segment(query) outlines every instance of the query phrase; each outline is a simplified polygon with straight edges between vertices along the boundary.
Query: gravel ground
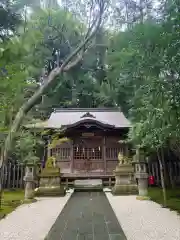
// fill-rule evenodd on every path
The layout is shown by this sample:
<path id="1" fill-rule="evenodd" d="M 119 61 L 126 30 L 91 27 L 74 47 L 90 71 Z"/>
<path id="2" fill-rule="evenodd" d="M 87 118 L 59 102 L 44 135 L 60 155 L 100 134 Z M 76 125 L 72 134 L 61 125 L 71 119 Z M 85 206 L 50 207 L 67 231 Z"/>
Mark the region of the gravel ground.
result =
<path id="1" fill-rule="evenodd" d="M 0 221 L 0 240 L 43 240 L 58 216 L 71 195 L 71 193 L 67 193 L 65 197 L 51 198 L 39 198 L 37 202 L 30 204 L 21 205 L 14 211 L 5 218 Z"/>
<path id="2" fill-rule="evenodd" d="M 128 240 L 180 240 L 180 216 L 178 216 L 176 212 L 163 208 L 158 204 L 154 202 L 150 201 L 142 201 L 136 200 L 136 196 L 114 196 L 110 193 L 105 193 L 119 221 Z"/>

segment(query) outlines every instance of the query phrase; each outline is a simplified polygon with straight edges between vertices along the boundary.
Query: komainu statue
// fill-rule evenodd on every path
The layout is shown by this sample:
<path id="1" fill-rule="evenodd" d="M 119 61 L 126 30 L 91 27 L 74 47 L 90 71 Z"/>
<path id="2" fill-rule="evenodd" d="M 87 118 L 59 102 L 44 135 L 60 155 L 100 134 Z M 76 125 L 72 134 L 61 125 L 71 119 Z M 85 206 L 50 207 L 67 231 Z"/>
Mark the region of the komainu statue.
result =
<path id="1" fill-rule="evenodd" d="M 112 190 L 112 193 L 115 195 L 121 195 L 136 194 L 137 192 L 137 185 L 135 184 L 134 177 L 134 169 L 132 164 L 132 160 L 131 158 L 126 156 L 121 153 L 119 153 L 118 156 L 119 163 L 114 171 L 115 177 L 115 184 Z"/>
<path id="2" fill-rule="evenodd" d="M 130 164 L 131 164 L 132 160 L 131 162 L 131 158 L 127 158 L 129 157 L 123 155 L 123 154 L 119 152 L 118 156 L 119 164 L 119 165 Z"/>
<path id="3" fill-rule="evenodd" d="M 39 184 L 40 185 L 38 189 L 35 190 L 35 195 L 38 196 L 64 196 L 65 194 L 65 190 L 63 186 L 61 185 L 61 181 L 60 176 L 61 178 L 60 169 L 60 168 L 56 166 L 56 159 L 53 157 L 49 157 L 46 162 L 45 167 L 46 168 L 43 168 L 39 176 L 40 179 Z"/>

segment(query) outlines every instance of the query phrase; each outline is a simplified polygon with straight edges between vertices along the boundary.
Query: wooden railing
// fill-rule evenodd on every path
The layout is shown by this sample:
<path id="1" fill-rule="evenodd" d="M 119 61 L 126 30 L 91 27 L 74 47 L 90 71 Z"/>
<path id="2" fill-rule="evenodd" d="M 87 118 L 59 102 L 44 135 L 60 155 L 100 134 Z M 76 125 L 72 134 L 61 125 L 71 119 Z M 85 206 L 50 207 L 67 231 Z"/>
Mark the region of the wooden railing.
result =
<path id="1" fill-rule="evenodd" d="M 24 187 L 24 183 L 23 179 L 25 172 L 25 166 L 20 164 L 15 164 L 9 163 L 3 167 L 3 171 L 2 180 L 3 189 L 9 189 L 13 188 L 16 189 L 18 188 L 23 189 Z M 180 162 L 167 162 L 167 168 L 171 178 L 173 178 L 175 184 L 180 184 Z M 160 173 L 159 166 L 158 162 L 150 162 L 148 165 L 148 173 L 154 175 L 156 183 L 161 186 Z M 114 170 L 116 166 L 117 162 L 115 161 L 107 160 L 108 168 L 106 169 L 109 169 Z M 65 167 L 69 168 L 70 161 L 69 163 L 67 162 L 66 164 L 69 164 Z"/>
<path id="2" fill-rule="evenodd" d="M 8 164 L 3 166 L 2 183 L 3 189 L 9 189 L 14 188 L 12 189 L 18 188 L 23 189 L 24 187 L 24 183 L 23 178 L 25 174 L 25 167 L 24 165 L 8 163 Z"/>

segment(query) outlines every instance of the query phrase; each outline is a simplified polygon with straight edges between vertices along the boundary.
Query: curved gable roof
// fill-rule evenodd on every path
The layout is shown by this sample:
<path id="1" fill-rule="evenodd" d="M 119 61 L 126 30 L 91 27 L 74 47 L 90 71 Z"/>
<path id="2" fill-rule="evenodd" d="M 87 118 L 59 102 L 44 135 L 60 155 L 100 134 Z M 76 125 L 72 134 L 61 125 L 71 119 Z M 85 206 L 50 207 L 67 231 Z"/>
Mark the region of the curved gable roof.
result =
<path id="1" fill-rule="evenodd" d="M 88 109 L 81 109 L 75 108 L 77 109 L 55 109 L 48 120 L 47 119 L 47 123 L 46 127 L 49 128 L 60 128 L 63 126 L 68 126 L 72 125 L 72 126 L 82 122 L 83 119 L 83 123 L 86 119 L 87 121 L 91 120 L 99 122 L 103 124 L 104 125 L 111 126 L 115 128 L 129 128 L 130 124 L 129 120 L 125 117 L 123 113 L 118 110 L 120 109 L 100 109 L 96 108 Z"/>

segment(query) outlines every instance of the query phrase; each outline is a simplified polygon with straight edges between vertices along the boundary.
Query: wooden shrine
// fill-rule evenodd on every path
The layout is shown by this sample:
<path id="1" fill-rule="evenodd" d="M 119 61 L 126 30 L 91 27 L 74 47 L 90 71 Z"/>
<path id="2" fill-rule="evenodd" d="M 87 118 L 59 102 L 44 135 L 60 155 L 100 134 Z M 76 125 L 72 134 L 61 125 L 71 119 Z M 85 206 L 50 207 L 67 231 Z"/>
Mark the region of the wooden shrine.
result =
<path id="1" fill-rule="evenodd" d="M 45 158 L 54 157 L 56 160 L 56 164 L 60 169 L 62 179 L 94 178 L 98 178 L 111 177 L 118 163 L 118 156 L 119 152 L 127 156 L 129 155 L 129 149 L 128 145 L 122 142 L 127 138 L 127 134 L 130 126 L 130 122 L 125 117 L 123 113 L 118 109 L 113 109 L 105 108 L 101 109 L 97 108 L 85 109 L 77 109 L 55 109 L 52 113 L 50 117 L 46 122 L 44 128 L 49 129 L 48 141 L 46 151 Z M 68 140 L 54 147 L 51 147 L 51 137 L 55 132 L 60 134 L 61 137 L 66 137 Z"/>

